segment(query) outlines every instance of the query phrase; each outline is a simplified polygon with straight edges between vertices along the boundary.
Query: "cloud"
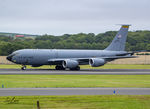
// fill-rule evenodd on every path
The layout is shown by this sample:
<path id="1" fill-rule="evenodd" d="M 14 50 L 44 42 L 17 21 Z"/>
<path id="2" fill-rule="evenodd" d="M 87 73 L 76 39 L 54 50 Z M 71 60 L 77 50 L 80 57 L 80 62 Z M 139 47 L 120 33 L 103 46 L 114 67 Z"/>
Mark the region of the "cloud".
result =
<path id="1" fill-rule="evenodd" d="M 118 28 L 113 25 L 123 23 L 128 23 L 133 24 L 133 28 L 138 29 L 140 29 L 139 26 L 142 29 L 149 29 L 150 27 L 150 23 L 149 22 L 150 16 L 148 13 L 150 1 L 148 0 L 137 1 L 137 0 L 102 0 L 0 0 L 1 4 L 0 5 L 0 14 L 1 12 L 0 19 L 0 31 L 15 32 L 29 33 L 48 34 L 57 34 L 72 33 L 87 32 L 85 33 L 92 32 L 96 33 L 103 32 L 109 30 L 113 30 Z"/>

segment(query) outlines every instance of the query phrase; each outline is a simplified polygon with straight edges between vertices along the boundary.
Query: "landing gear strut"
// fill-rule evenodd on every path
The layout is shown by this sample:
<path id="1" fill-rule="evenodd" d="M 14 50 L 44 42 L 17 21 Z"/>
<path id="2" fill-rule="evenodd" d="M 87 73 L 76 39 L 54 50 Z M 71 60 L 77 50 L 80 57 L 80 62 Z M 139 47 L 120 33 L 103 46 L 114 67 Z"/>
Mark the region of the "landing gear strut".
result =
<path id="1" fill-rule="evenodd" d="M 26 66 L 24 64 L 21 68 L 22 70 L 26 70 Z"/>
<path id="2" fill-rule="evenodd" d="M 55 68 L 57 70 L 64 70 L 66 69 L 62 66 L 57 65 Z"/>

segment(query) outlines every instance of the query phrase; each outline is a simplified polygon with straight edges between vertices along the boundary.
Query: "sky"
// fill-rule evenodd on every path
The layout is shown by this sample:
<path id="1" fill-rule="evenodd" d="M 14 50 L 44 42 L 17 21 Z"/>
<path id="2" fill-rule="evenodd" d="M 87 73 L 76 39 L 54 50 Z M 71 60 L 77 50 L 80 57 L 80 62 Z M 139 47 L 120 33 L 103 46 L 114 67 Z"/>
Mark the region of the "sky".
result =
<path id="1" fill-rule="evenodd" d="M 94 34 L 102 33 L 108 31 L 115 31 L 119 30 L 120 26 L 116 24 L 130 24 L 132 25 L 130 29 L 130 31 L 141 30 L 150 30 L 150 16 L 149 12 L 150 8 L 150 0 L 0 0 L 0 32 L 26 33 L 27 34 L 37 34 L 41 35 L 45 34 L 54 35 L 73 34 L 81 33 L 96 33 Z"/>

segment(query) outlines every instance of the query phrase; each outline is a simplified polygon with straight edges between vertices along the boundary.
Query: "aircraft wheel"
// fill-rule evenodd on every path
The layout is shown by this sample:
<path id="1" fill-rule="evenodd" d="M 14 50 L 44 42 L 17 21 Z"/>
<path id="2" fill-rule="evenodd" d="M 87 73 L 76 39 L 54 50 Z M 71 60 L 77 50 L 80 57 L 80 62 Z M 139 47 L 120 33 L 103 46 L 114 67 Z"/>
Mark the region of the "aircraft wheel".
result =
<path id="1" fill-rule="evenodd" d="M 70 68 L 70 70 L 76 70 L 76 71 L 80 70 L 80 67 L 78 66 L 74 68 Z"/>
<path id="2" fill-rule="evenodd" d="M 60 70 L 60 67 L 58 66 L 55 67 L 56 70 Z"/>
<path id="3" fill-rule="evenodd" d="M 26 66 L 24 66 L 20 69 L 25 70 L 26 70 Z"/>
<path id="4" fill-rule="evenodd" d="M 58 70 L 64 70 L 66 69 L 62 66 L 56 66 L 55 69 Z"/>

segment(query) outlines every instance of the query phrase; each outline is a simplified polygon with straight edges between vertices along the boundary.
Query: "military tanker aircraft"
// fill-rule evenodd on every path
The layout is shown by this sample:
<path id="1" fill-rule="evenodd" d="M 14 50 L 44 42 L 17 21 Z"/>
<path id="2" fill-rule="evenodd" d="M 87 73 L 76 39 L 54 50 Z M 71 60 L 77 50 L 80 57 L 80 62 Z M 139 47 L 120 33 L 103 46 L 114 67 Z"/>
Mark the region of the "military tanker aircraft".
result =
<path id="1" fill-rule="evenodd" d="M 24 49 L 18 50 L 7 56 L 7 59 L 12 62 L 17 64 L 21 64 L 22 65 L 21 69 L 24 70 L 26 69 L 26 65 L 30 65 L 33 67 L 38 67 L 44 65 L 56 65 L 56 70 L 63 70 L 67 69 L 72 70 L 80 70 L 80 65 L 88 65 L 88 64 L 93 67 L 97 67 L 102 66 L 108 62 L 112 61 L 116 59 L 127 58 L 134 58 L 134 56 L 131 56 L 135 53 L 125 51 L 125 45 L 127 37 L 128 31 L 130 25 L 121 25 L 121 27 L 120 29 L 116 35 L 113 40 L 108 47 L 103 50 L 88 50 L 62 49 Z"/>

